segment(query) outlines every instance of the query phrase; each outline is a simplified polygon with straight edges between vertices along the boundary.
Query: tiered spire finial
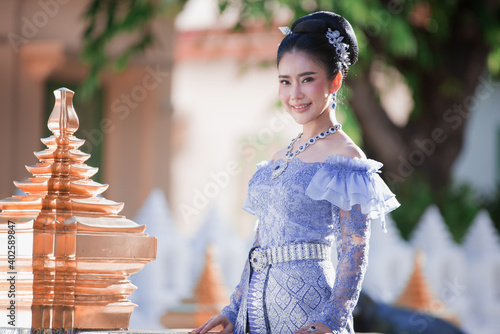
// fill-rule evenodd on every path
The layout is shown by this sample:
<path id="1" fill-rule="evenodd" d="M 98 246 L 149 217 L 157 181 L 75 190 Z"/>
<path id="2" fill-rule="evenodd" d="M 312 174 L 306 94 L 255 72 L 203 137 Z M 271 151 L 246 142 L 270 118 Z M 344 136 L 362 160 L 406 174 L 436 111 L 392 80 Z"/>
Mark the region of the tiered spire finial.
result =
<path id="1" fill-rule="evenodd" d="M 0 235 L 9 233 L 10 226 L 20 232 L 17 245 L 19 262 L 11 268 L 6 267 L 6 262 L 0 263 L 0 272 L 14 272 L 17 276 L 18 288 L 15 301 L 19 314 L 17 326 L 41 329 L 103 328 L 110 329 L 127 328 L 132 311 L 136 306 L 126 298 L 136 289 L 127 278 L 156 257 L 156 239 L 144 233 L 145 227 L 118 215 L 124 205 L 98 196 L 107 189 L 108 185 L 95 182 L 90 179 L 99 169 L 84 164 L 90 155 L 79 150 L 85 141 L 73 136 L 79 126 L 78 117 L 73 107 L 73 92 L 65 87 L 55 91 L 56 102 L 48 121 L 48 127 L 54 135 L 41 140 L 48 148 L 34 154 L 41 161 L 26 168 L 34 176 L 14 184 L 26 194 L 0 200 Z M 5 309 L 12 301 L 0 298 L 0 309 Z M 0 290 L 7 291 L 6 280 L 1 280 Z M 7 258 L 6 248 L 1 248 L 0 258 Z M 0 327 L 8 327 L 5 320 L 2 316 Z"/>

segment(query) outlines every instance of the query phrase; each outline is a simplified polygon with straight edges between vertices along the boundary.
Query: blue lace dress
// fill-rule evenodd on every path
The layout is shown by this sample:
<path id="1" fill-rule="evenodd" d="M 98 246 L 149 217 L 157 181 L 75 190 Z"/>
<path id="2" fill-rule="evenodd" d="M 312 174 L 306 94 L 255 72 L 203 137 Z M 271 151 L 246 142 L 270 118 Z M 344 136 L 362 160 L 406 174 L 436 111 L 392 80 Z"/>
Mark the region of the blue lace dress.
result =
<path id="1" fill-rule="evenodd" d="M 271 179 L 271 173 L 282 160 L 260 162 L 257 166 L 257 170 L 249 182 L 248 194 L 243 209 L 257 216 L 259 221 L 254 245 L 267 248 L 300 243 L 322 243 L 337 247 L 338 264 L 335 269 L 330 260 L 303 260 L 278 263 L 267 267 L 263 272 L 253 271 L 247 260 L 240 281 L 231 297 L 230 302 L 222 311 L 235 326 L 234 333 L 292 333 L 310 323 L 321 322 L 327 325 L 334 334 L 354 333 L 352 317 L 352 312 L 357 302 L 367 264 L 370 221 L 374 219 L 380 220 L 385 231 L 384 215 L 400 205 L 378 174 L 382 163 L 370 159 L 350 158 L 339 155 L 329 155 L 325 162 L 304 162 L 296 158 L 289 162 L 286 170 L 275 179 Z"/>

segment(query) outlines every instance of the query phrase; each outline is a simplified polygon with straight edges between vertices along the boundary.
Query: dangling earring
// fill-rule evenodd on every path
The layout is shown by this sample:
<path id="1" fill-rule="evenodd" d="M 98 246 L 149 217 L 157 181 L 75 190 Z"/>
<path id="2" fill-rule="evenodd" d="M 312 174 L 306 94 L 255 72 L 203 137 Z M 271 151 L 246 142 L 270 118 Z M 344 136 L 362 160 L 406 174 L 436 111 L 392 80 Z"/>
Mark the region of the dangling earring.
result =
<path id="1" fill-rule="evenodd" d="M 333 92 L 332 95 L 332 102 L 333 100 L 331 107 L 333 109 L 335 109 L 336 105 L 336 92 Z"/>

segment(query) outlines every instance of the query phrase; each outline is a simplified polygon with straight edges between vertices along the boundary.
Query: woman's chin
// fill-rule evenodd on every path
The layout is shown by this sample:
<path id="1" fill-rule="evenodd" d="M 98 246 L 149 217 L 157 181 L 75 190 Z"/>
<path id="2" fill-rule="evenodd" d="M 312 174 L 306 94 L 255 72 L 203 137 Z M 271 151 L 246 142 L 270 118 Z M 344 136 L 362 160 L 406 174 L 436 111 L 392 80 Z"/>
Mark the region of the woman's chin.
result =
<path id="1" fill-rule="evenodd" d="M 316 119 L 322 118 L 321 115 L 314 115 L 308 112 L 302 113 L 296 113 L 292 112 L 291 115 L 295 122 L 301 125 L 304 125 Z"/>
<path id="2" fill-rule="evenodd" d="M 292 116 L 292 117 L 297 124 L 300 125 L 304 125 L 310 122 L 310 120 L 309 118 L 301 117 L 300 118 L 300 114 L 299 116 Z"/>

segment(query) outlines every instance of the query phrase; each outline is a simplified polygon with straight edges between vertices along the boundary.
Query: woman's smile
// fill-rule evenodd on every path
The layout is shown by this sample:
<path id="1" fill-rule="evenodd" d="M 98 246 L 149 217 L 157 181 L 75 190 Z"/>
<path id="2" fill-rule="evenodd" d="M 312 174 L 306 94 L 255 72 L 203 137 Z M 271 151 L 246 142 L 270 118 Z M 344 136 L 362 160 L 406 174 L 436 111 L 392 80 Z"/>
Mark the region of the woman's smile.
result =
<path id="1" fill-rule="evenodd" d="M 299 113 L 307 111 L 312 104 L 313 103 L 306 103 L 308 104 L 292 105 L 292 107 L 295 111 Z"/>

